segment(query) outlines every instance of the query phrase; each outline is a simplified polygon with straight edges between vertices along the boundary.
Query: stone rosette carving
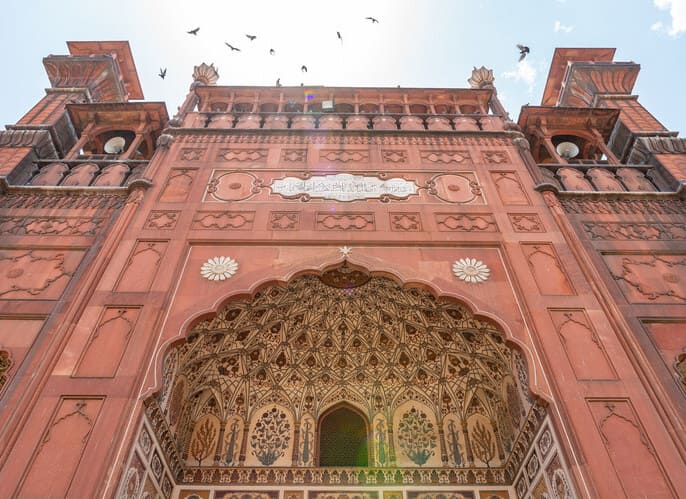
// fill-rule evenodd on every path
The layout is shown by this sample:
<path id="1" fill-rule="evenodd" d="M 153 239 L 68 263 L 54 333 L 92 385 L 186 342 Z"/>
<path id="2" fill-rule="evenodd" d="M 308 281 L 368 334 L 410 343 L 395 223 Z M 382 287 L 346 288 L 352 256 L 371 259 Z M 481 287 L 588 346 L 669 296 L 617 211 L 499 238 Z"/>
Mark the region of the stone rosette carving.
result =
<path id="1" fill-rule="evenodd" d="M 455 276 L 459 279 L 469 283 L 479 283 L 488 280 L 490 276 L 490 268 L 481 261 L 471 258 L 464 258 L 454 262 L 452 269 Z"/>
<path id="2" fill-rule="evenodd" d="M 230 257 L 220 256 L 218 257 L 211 258 L 202 265 L 200 273 L 205 278 L 212 281 L 223 281 L 233 276 L 238 271 L 238 262 Z"/>

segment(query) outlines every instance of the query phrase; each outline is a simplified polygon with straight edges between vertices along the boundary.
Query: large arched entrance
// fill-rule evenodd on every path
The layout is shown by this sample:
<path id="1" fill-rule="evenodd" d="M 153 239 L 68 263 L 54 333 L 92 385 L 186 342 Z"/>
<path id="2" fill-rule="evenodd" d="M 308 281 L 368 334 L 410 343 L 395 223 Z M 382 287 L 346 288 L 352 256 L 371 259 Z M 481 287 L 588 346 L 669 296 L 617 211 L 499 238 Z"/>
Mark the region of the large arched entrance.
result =
<path id="1" fill-rule="evenodd" d="M 529 461 L 536 436 L 545 430 L 554 446 L 543 403 L 529 396 L 526 365 L 520 353 L 507 344 L 499 327 L 490 320 L 475 316 L 467 307 L 452 299 L 436 297 L 422 288 L 404 286 L 388 278 L 353 270 L 344 266 L 320 275 L 301 275 L 287 283 L 268 286 L 250 298 L 230 302 L 214 316 L 196 324 L 183 340 L 169 348 L 164 361 L 164 385 L 160 394 L 146 401 L 148 425 L 180 490 L 208 484 L 220 490 L 259 486 L 272 491 L 285 490 L 320 491 L 323 486 L 363 488 L 391 486 L 412 496 L 413 487 L 467 492 L 485 484 L 508 497 Z M 355 415 L 354 430 L 367 432 L 365 464 L 336 460 L 330 443 L 345 433 L 343 409 Z M 531 468 L 531 480 L 539 470 Z"/>

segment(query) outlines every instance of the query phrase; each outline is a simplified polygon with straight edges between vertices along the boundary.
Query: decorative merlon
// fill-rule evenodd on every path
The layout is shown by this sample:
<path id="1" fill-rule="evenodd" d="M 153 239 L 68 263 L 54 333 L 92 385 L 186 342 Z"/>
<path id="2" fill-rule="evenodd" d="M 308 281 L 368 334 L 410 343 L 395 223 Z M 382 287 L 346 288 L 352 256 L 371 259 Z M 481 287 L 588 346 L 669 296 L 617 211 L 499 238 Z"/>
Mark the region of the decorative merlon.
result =
<path id="1" fill-rule="evenodd" d="M 479 68 L 474 67 L 472 72 L 472 76 L 467 80 L 471 87 L 476 89 L 487 88 L 493 88 L 494 77 L 492 69 L 487 69 L 484 65 Z"/>
<path id="2" fill-rule="evenodd" d="M 194 83 L 204 85 L 215 85 L 219 77 L 218 68 L 214 68 L 214 64 L 207 65 L 204 61 L 201 65 L 194 67 L 193 78 Z"/>

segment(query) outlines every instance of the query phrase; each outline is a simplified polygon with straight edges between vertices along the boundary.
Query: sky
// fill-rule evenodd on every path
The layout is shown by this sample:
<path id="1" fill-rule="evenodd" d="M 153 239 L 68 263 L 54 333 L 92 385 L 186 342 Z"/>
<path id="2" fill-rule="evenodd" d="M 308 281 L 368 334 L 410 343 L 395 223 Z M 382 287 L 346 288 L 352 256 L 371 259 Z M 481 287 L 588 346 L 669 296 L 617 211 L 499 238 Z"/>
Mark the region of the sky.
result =
<path id="1" fill-rule="evenodd" d="M 682 97 L 686 80 L 686 0 L 411 0 L 254 0 L 246 1 L 224 0 L 116 0 L 109 3 L 79 0 L 14 0 L 4 3 L 0 20 L 0 42 L 4 48 L 0 86 L 0 126 L 15 123 L 43 96 L 49 84 L 42 62 L 44 56 L 68 54 L 66 41 L 129 40 L 146 101 L 165 101 L 171 118 L 189 91 L 194 65 L 214 63 L 220 75 L 218 85 L 274 85 L 278 77 L 284 86 L 326 86 L 467 88 L 472 69 L 483 65 L 493 70 L 499 97 L 515 121 L 523 104 L 539 105 L 555 47 L 616 47 L 615 61 L 636 61 L 642 68 L 634 89 L 641 103 L 670 130 L 686 132 L 686 106 Z M 530 54 L 519 63 L 517 44 L 530 46 Z M 165 80 L 157 76 L 161 68 L 168 69 Z M 239 48 L 240 52 L 228 49 L 226 42 Z M 186 33 L 199 26 L 197 36 Z M 364 18 L 376 17 L 378 24 Z M 249 41 L 246 34 L 257 36 Z"/>

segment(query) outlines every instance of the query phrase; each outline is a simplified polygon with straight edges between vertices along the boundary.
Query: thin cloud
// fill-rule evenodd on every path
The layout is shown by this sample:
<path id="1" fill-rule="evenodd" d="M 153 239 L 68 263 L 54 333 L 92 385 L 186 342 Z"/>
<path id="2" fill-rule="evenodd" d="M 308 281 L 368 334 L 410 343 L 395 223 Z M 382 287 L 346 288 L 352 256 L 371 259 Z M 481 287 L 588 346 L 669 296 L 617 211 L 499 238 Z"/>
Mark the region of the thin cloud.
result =
<path id="1" fill-rule="evenodd" d="M 557 32 L 570 33 L 574 28 L 574 26 L 571 26 L 563 25 L 560 21 L 556 20 L 554 24 L 554 31 Z"/>
<path id="2" fill-rule="evenodd" d="M 686 32 L 686 0 L 653 0 L 654 5 L 661 10 L 668 10 L 671 18 L 671 24 L 668 28 L 660 22 L 655 23 L 651 26 L 651 30 L 656 31 L 665 32 L 671 37 L 675 38 Z"/>
<path id="3" fill-rule="evenodd" d="M 526 83 L 528 86 L 529 92 L 533 92 L 533 88 L 536 78 L 537 73 L 535 68 L 526 60 L 519 62 L 516 70 L 502 73 L 503 78 L 513 80 L 518 82 L 520 81 Z"/>

